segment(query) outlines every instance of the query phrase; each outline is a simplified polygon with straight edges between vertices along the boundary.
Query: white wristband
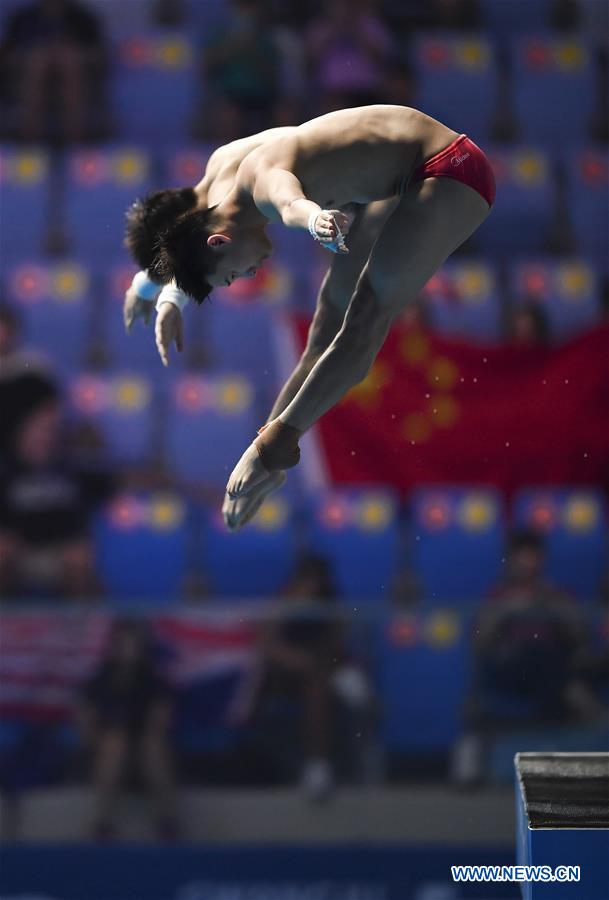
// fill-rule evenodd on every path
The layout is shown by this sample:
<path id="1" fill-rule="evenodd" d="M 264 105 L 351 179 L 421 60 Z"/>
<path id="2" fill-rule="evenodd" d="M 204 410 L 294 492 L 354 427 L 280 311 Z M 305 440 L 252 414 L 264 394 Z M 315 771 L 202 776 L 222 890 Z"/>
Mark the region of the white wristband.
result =
<path id="1" fill-rule="evenodd" d="M 310 215 L 308 221 L 308 228 L 309 232 L 314 239 L 318 240 L 315 227 L 316 221 L 319 215 L 320 215 L 320 211 L 313 211 Z"/>
<path id="2" fill-rule="evenodd" d="M 153 302 L 156 299 L 161 291 L 162 287 L 150 279 L 145 271 L 139 271 L 134 277 L 131 285 L 140 299 Z"/>
<path id="3" fill-rule="evenodd" d="M 178 288 L 173 280 L 172 282 L 163 287 L 156 303 L 156 310 L 158 312 L 162 303 L 169 302 L 175 306 L 182 312 L 188 303 L 189 299 L 188 295 Z"/>

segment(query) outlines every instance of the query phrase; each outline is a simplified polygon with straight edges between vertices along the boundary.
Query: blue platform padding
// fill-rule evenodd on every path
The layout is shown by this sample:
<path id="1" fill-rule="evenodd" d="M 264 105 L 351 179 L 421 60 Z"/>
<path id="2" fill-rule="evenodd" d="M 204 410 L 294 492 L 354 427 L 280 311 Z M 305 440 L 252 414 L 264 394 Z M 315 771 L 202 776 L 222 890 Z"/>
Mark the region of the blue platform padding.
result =
<path id="1" fill-rule="evenodd" d="M 437 602 L 465 603 L 485 596 L 500 577 L 505 544 L 503 502 L 499 492 L 490 488 L 438 487 L 416 489 L 411 496 L 411 519 L 409 539 L 413 568 L 417 575 L 422 594 L 426 600 Z"/>
<path id="2" fill-rule="evenodd" d="M 599 262 L 607 260 L 607 235 L 609 231 L 609 204 L 607 200 L 609 192 L 609 155 L 606 149 L 589 147 L 574 151 L 564 157 L 564 164 L 566 177 L 568 205 L 575 240 L 580 253 L 597 255 Z"/>
<path id="3" fill-rule="evenodd" d="M 540 252 L 547 248 L 556 216 L 556 188 L 553 165 L 550 157 L 540 150 L 525 146 L 514 149 L 494 147 L 488 154 L 495 176 L 497 188 L 496 200 L 492 211 L 475 235 L 475 246 L 486 251 L 519 251 Z"/>
<path id="4" fill-rule="evenodd" d="M 254 438 L 260 423 L 254 409 L 255 392 L 253 384 L 240 374 L 219 374 L 206 377 L 192 373 L 176 376 L 169 385 L 169 397 L 165 431 L 167 460 L 174 475 L 186 481 L 199 482 L 219 489 L 223 489 L 234 466 Z"/>
<path id="5" fill-rule="evenodd" d="M 114 108 L 118 115 L 120 134 L 128 140 L 150 142 L 158 147 L 188 139 L 189 132 L 197 98 L 197 81 L 200 76 L 197 64 L 197 48 L 190 35 L 183 31 L 155 30 L 133 34 L 118 41 L 114 49 L 115 60 L 111 90 Z"/>
<path id="6" fill-rule="evenodd" d="M 429 311 L 433 330 L 440 333 L 490 341 L 498 340 L 502 333 L 502 307 L 494 266 L 479 260 L 447 264 L 428 282 L 424 290 L 424 298 Z"/>
<path id="7" fill-rule="evenodd" d="M 427 34 L 417 38 L 414 45 L 414 57 L 418 87 L 417 107 L 460 133 L 467 132 L 476 140 L 482 140 L 488 136 L 492 118 L 497 106 L 498 73 L 496 59 L 492 44 L 486 37 L 476 34 L 456 37 L 451 35 Z"/>
<path id="8" fill-rule="evenodd" d="M 609 881 L 609 832 L 606 809 L 602 815 L 600 810 L 607 801 L 607 752 L 586 753 L 578 752 L 559 753 L 529 752 L 517 752 L 514 759 L 516 818 L 516 854 L 518 867 L 544 867 L 546 877 L 521 882 L 521 900 L 606 900 Z M 594 784 L 599 793 L 592 799 Z"/>
<path id="9" fill-rule="evenodd" d="M 99 264 L 100 259 L 114 261 L 124 258 L 123 242 L 126 211 L 137 197 L 148 192 L 151 182 L 151 160 L 147 153 L 137 148 L 118 148 L 73 151 L 68 155 L 66 170 L 65 220 L 68 237 L 74 253 L 85 258 L 93 264 Z"/>
<path id="10" fill-rule="evenodd" d="M 536 751 L 548 753 L 561 753 L 570 752 L 587 753 L 609 746 L 609 726 L 597 723 L 593 724 L 557 725 L 517 727 L 507 733 L 497 735 L 491 738 L 487 761 L 486 772 L 490 780 L 496 783 L 504 782 L 509 783 L 513 779 L 514 757 L 523 747 L 535 747 Z"/>
<path id="11" fill-rule="evenodd" d="M 495 34 L 499 39 L 511 34 L 526 32 L 537 32 L 548 28 L 551 23 L 550 19 L 555 0 L 506 0 L 480 0 L 480 10 L 484 27 Z"/>
<path id="12" fill-rule="evenodd" d="M 5 277 L 4 287 L 6 299 L 17 309 L 23 325 L 23 337 L 26 345 L 36 350 L 40 349 L 53 358 L 53 364 L 62 375 L 72 373 L 84 364 L 92 335 L 93 313 L 93 280 L 90 271 L 84 266 L 70 259 L 59 262 L 29 261 L 4 269 Z"/>
<path id="13" fill-rule="evenodd" d="M 172 493 L 149 493 L 145 494 L 126 494 L 116 497 L 99 516 L 93 529 L 95 554 L 98 575 L 107 592 L 118 602 L 125 600 L 149 599 L 171 602 L 179 597 L 187 571 L 189 527 L 188 521 L 189 515 L 185 502 L 177 495 Z"/>
<path id="14" fill-rule="evenodd" d="M 210 593 L 223 597 L 246 598 L 277 595 L 285 588 L 296 564 L 297 546 L 292 507 L 287 498 L 280 492 L 267 499 L 256 516 L 245 528 L 233 533 L 229 532 L 222 517 L 219 503 L 204 512 L 204 524 L 200 556 L 204 574 L 209 583 Z"/>
<path id="15" fill-rule="evenodd" d="M 50 156 L 40 148 L 22 149 L 5 145 L 0 148 L 0 254 L 4 262 L 39 254 L 43 248 L 43 240 L 50 213 L 50 197 L 49 193 L 50 171 Z"/>
<path id="16" fill-rule="evenodd" d="M 76 420 L 90 424 L 100 435 L 109 458 L 116 464 L 137 464 L 156 458 L 156 427 L 158 417 L 155 410 L 153 382 L 134 371 L 104 375 L 93 373 L 81 373 L 73 377 L 67 385 L 70 410 Z"/>
<path id="17" fill-rule="evenodd" d="M 525 141 L 549 144 L 555 143 L 560 148 L 578 143 L 589 136 L 596 105 L 596 77 L 591 49 L 585 41 L 575 36 L 546 36 L 528 35 L 514 39 L 510 48 L 513 100 L 520 137 Z"/>
<path id="18" fill-rule="evenodd" d="M 510 274 L 510 296 L 516 304 L 523 301 L 532 301 L 540 306 L 546 314 L 553 339 L 563 340 L 599 322 L 601 312 L 599 284 L 595 269 L 584 260 L 564 260 L 559 263 L 540 260 L 513 265 Z"/>
<path id="19" fill-rule="evenodd" d="M 379 602 L 391 596 L 399 568 L 399 524 L 397 499 L 391 491 L 384 488 L 334 488 L 314 496 L 309 502 L 310 530 L 310 544 L 313 551 L 323 557 L 329 562 L 335 587 L 341 597 L 349 601 Z"/>
<path id="20" fill-rule="evenodd" d="M 384 845 L 375 839 L 325 844 L 289 844 L 283 841 L 242 845 L 211 843 L 168 843 L 46 844 L 12 843 L 3 848 L 2 886 L 6 897 L 51 897 L 61 900 L 129 900 L 174 900 L 184 898 L 247 900 L 299 900 L 303 898 L 319 900 L 449 900 L 517 900 L 517 884 L 497 881 L 489 895 L 488 884 L 465 882 L 456 886 L 451 879 L 451 865 L 501 866 L 514 865 L 513 846 L 464 845 L 455 836 L 455 846 L 415 843 Z"/>
<path id="21" fill-rule="evenodd" d="M 609 561 L 607 524 L 608 520 L 606 502 L 601 490 L 578 488 L 529 488 L 518 492 L 514 499 L 513 517 L 516 526 L 537 529 L 544 539 L 547 554 L 546 575 L 556 585 L 583 599 L 592 599 L 597 596 Z"/>
<path id="22" fill-rule="evenodd" d="M 465 617 L 450 609 L 436 608 L 423 614 L 395 615 L 385 624 L 379 652 L 380 684 L 383 713 L 382 730 L 383 740 L 390 751 L 412 752 L 448 750 L 460 733 L 462 726 L 462 707 L 469 681 L 469 624 Z"/>

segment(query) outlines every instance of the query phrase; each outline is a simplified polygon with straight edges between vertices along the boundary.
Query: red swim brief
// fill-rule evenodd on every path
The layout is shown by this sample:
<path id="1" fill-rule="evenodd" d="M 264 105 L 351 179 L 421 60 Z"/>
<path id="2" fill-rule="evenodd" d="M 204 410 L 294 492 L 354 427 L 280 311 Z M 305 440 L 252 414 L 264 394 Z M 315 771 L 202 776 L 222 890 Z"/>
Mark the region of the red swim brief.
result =
<path id="1" fill-rule="evenodd" d="M 477 191 L 491 207 L 494 201 L 496 192 L 494 173 L 488 159 L 482 150 L 463 133 L 444 149 L 420 165 L 414 172 L 411 181 L 422 180 L 429 177 L 444 176 L 460 181 Z"/>

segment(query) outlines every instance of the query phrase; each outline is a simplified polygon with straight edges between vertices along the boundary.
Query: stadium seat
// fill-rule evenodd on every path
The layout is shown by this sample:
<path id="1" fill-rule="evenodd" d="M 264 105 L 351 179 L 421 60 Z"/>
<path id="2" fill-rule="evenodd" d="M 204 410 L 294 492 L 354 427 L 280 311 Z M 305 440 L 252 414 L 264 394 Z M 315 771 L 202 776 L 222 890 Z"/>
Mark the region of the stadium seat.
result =
<path id="1" fill-rule="evenodd" d="M 559 148 L 579 143 L 588 137 L 596 104 L 596 85 L 591 52 L 587 44 L 574 36 L 562 37 L 527 36 L 514 39 L 510 48 L 514 108 L 522 141 L 555 144 Z"/>
<path id="2" fill-rule="evenodd" d="M 578 249 L 581 253 L 595 255 L 601 264 L 607 260 L 607 235 L 609 231 L 609 205 L 607 198 L 609 191 L 609 156 L 606 149 L 589 147 L 573 151 L 564 158 L 570 216 Z"/>
<path id="3" fill-rule="evenodd" d="M 6 274 L 5 290 L 8 301 L 16 306 L 22 318 L 26 345 L 37 350 L 41 349 L 53 359 L 53 365 L 64 375 L 75 372 L 85 361 L 90 342 L 93 310 L 93 287 L 91 273 L 83 266 L 69 260 L 59 262 L 28 262 L 8 268 Z"/>
<path id="4" fill-rule="evenodd" d="M 448 263 L 426 284 L 423 295 L 430 312 L 433 330 L 442 333 L 492 341 L 500 338 L 502 331 L 502 309 L 495 271 L 492 266 L 480 261 L 470 261 L 461 263 Z"/>
<path id="5" fill-rule="evenodd" d="M 549 156 L 533 148 L 523 147 L 515 149 L 505 148 L 494 148 L 488 154 L 494 170 L 497 184 L 497 196 L 492 212 L 479 229 L 473 239 L 476 247 L 486 251 L 522 251 L 524 247 L 530 252 L 541 252 L 548 247 L 556 214 L 556 193 L 553 169 Z"/>
<path id="6" fill-rule="evenodd" d="M 72 378 L 68 385 L 68 393 L 72 415 L 78 420 L 89 424 L 99 431 L 111 460 L 116 464 L 136 464 L 156 458 L 158 443 L 156 429 L 158 418 L 155 414 L 153 383 L 140 375 L 128 372 L 110 374 L 82 373 Z"/>
<path id="7" fill-rule="evenodd" d="M 125 330 L 123 318 L 124 293 L 130 285 L 136 268 L 133 264 L 125 262 L 107 267 L 100 276 L 103 292 L 101 307 L 102 316 L 100 338 L 105 351 L 104 357 L 111 365 L 119 369 L 130 369 L 155 380 L 159 390 L 162 384 L 158 377 L 162 371 L 160 359 L 156 348 L 153 323 L 157 312 L 152 311 L 150 323 L 147 328 L 138 320 L 128 335 Z M 183 353 L 178 353 L 173 344 L 170 350 L 170 369 L 182 371 L 199 355 L 200 362 L 207 362 L 209 355 L 204 346 L 204 336 L 205 315 L 191 302 L 183 312 L 185 337 Z"/>
<path id="8" fill-rule="evenodd" d="M 284 588 L 295 567 L 297 548 L 292 509 L 286 497 L 280 493 L 269 497 L 256 516 L 247 527 L 234 533 L 228 531 L 224 522 L 219 505 L 204 511 L 204 524 L 200 554 L 204 574 L 212 594 L 223 597 L 245 598 L 267 596 L 277 594 Z"/>
<path id="9" fill-rule="evenodd" d="M 513 517 L 515 526 L 532 528 L 540 532 L 545 540 L 547 555 L 546 574 L 554 584 L 585 600 L 596 600 L 609 561 L 607 529 L 608 517 L 606 503 L 601 491 L 581 488 L 531 488 L 520 491 L 514 498 Z"/>
<path id="10" fill-rule="evenodd" d="M 158 148 L 188 139 L 197 96 L 198 69 L 196 63 L 196 48 L 188 34 L 180 31 L 160 30 L 140 32 L 122 38 L 115 44 L 115 65 L 113 69 L 112 91 L 113 107 L 117 111 L 120 133 L 128 141 L 153 142 Z"/>
<path id="11" fill-rule="evenodd" d="M 375 602 L 390 598 L 399 569 L 399 532 L 397 498 L 385 488 L 336 488 L 320 494 L 310 501 L 310 542 L 312 550 L 329 561 L 336 590 L 343 598 Z"/>
<path id="12" fill-rule="evenodd" d="M 379 662 L 380 668 L 380 690 L 382 698 L 382 733 L 384 744 L 389 751 L 418 753 L 447 751 L 461 732 L 462 708 L 469 680 L 469 639 L 470 627 L 466 618 L 451 610 L 437 608 L 418 615 L 394 615 L 384 624 L 380 644 Z"/>
<path id="13" fill-rule="evenodd" d="M 481 0 L 480 5 L 484 26 L 492 32 L 499 38 L 512 34 L 526 32 L 538 32 L 547 29 L 551 22 L 551 16 L 556 0 L 500 0 Z"/>
<path id="14" fill-rule="evenodd" d="M 101 150 L 80 150 L 70 152 L 67 161 L 65 212 L 68 235 L 74 253 L 94 264 L 102 259 L 104 264 L 124 258 L 123 240 L 125 212 L 137 197 L 147 192 L 150 186 L 150 158 L 141 150 L 124 147 Z"/>
<path id="15" fill-rule="evenodd" d="M 545 311 L 549 321 L 553 338 L 564 339 L 598 322 L 600 317 L 600 300 L 596 274 L 593 268 L 585 262 L 574 260 L 557 263 L 540 261 L 517 264 L 512 267 L 510 281 L 510 295 L 516 303 L 523 300 L 532 300 L 539 304 Z"/>
<path id="16" fill-rule="evenodd" d="M 199 318 L 210 349 L 210 365 L 221 371 L 234 371 L 247 376 L 261 386 L 276 381 L 276 370 L 273 337 L 273 310 L 270 304 L 259 298 L 246 299 L 242 302 L 234 295 L 234 286 L 229 289 L 215 291 L 211 304 L 206 308 L 199 310 Z"/>
<path id="17" fill-rule="evenodd" d="M 490 41 L 481 35 L 462 37 L 435 34 L 418 37 L 413 48 L 418 86 L 417 106 L 427 113 L 460 133 L 467 132 L 476 140 L 482 141 L 488 137 L 493 115 L 496 111 L 498 82 L 496 59 Z"/>
<path id="18" fill-rule="evenodd" d="M 10 260 L 18 260 L 38 254 L 42 251 L 46 225 L 50 212 L 50 161 L 47 153 L 39 149 L 18 149 L 5 146 L 0 149 L 0 203 L 2 220 L 0 230 L 0 253 L 5 264 Z"/>
<path id="19" fill-rule="evenodd" d="M 203 176 L 209 159 L 217 145 L 212 143 L 201 143 L 194 145 L 178 144 L 177 146 L 166 148 L 160 155 L 162 177 L 160 182 L 169 187 L 175 187 L 192 186 L 199 182 Z"/>
<path id="20" fill-rule="evenodd" d="M 186 481 L 199 482 L 222 490 L 234 466 L 255 435 L 259 424 L 254 408 L 254 388 L 252 383 L 239 374 L 214 375 L 209 377 L 192 374 L 177 375 L 169 386 L 169 406 L 165 426 L 167 462 L 175 476 Z"/>
<path id="21" fill-rule="evenodd" d="M 485 596 L 500 576 L 504 546 L 503 506 L 499 492 L 489 488 L 438 487 L 416 489 L 411 496 L 410 548 L 414 573 L 419 582 L 423 597 L 429 603 L 447 602 L 466 605 Z"/>
<path id="22" fill-rule="evenodd" d="M 94 542 L 98 574 L 107 593 L 116 601 L 139 599 L 174 601 L 179 595 L 187 572 L 188 522 L 188 510 L 180 497 L 174 494 L 124 494 L 115 498 L 97 519 L 94 528 Z"/>

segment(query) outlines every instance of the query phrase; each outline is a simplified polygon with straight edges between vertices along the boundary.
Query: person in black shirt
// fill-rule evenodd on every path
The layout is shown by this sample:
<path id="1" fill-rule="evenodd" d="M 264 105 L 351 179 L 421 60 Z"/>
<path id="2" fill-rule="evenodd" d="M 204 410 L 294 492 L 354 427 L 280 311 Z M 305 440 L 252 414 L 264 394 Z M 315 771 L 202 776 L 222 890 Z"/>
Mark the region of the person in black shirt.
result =
<path id="1" fill-rule="evenodd" d="M 34 0 L 14 12 L 8 19 L 5 36 L 0 50 L 5 94 L 15 85 L 15 95 L 12 99 L 17 111 L 16 136 L 29 141 L 48 137 L 79 141 L 90 137 L 89 112 L 97 113 L 104 102 L 103 87 L 106 66 L 104 41 L 100 24 L 94 13 L 76 0 Z M 50 110 L 52 118 L 46 119 Z"/>
<path id="2" fill-rule="evenodd" d="M 0 444 L 0 591 L 3 596 L 14 597 L 18 595 L 80 597 L 90 596 L 96 589 L 91 541 L 88 533 L 91 516 L 95 508 L 110 492 L 110 479 L 103 473 L 81 470 L 73 464 L 62 446 L 62 408 L 58 390 L 48 377 L 38 372 L 0 380 L 0 414 L 3 422 Z"/>
<path id="3" fill-rule="evenodd" d="M 176 836 L 175 794 L 168 742 L 168 735 L 172 709 L 170 689 L 153 664 L 149 643 L 143 624 L 137 621 L 124 619 L 116 622 L 111 634 L 107 652 L 98 669 L 84 686 L 81 715 L 85 733 L 93 749 L 96 804 L 94 835 L 102 840 L 114 836 L 117 795 L 121 779 L 130 760 L 140 767 L 152 792 L 160 836 L 167 838 Z"/>

